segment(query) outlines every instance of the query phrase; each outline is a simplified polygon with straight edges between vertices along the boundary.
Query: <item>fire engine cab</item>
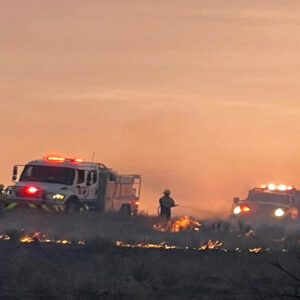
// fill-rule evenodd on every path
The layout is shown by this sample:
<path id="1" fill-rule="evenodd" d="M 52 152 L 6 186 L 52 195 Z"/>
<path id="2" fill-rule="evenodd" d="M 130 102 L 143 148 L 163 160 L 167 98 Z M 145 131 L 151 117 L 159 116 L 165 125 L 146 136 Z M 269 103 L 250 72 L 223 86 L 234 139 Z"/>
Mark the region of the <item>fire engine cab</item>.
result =
<path id="1" fill-rule="evenodd" d="M 91 209 L 103 211 L 119 211 L 129 215 L 138 213 L 141 182 L 141 175 L 121 175 L 101 163 L 87 162 L 79 158 L 66 158 L 55 155 L 51 155 L 39 160 L 32 161 L 24 165 L 16 165 L 13 169 L 13 177 L 14 185 L 10 186 L 6 189 L 5 206 L 10 209 L 16 206 L 40 207 L 46 210 L 65 211 L 77 211 L 85 209 Z M 18 168 L 23 168 L 20 176 L 18 176 Z"/>
<path id="2" fill-rule="evenodd" d="M 241 201 L 237 196 L 233 200 L 233 205 L 232 210 L 233 216 L 244 218 L 249 218 L 256 217 L 260 218 L 285 219 L 297 219 L 300 208 L 300 191 L 295 188 L 296 187 L 283 185 L 267 184 L 250 190 L 246 199 Z"/>

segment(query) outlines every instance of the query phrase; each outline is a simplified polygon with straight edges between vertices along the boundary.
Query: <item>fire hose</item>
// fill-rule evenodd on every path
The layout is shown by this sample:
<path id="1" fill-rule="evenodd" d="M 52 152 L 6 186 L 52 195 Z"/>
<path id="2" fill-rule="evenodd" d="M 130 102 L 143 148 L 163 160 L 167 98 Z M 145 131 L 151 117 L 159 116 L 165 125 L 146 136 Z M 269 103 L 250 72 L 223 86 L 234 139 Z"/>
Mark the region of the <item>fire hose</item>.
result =
<path id="1" fill-rule="evenodd" d="M 161 206 L 159 205 L 157 209 L 157 214 L 160 215 L 161 213 Z M 176 205 L 172 207 L 174 207 L 181 206 L 176 204 Z"/>
<path id="2" fill-rule="evenodd" d="M 209 211 L 199 208 L 189 206 L 185 206 L 177 204 L 176 203 L 175 207 L 179 207 L 189 209 L 194 210 L 207 214 L 212 215 L 213 213 Z M 161 206 L 159 205 L 157 210 L 157 214 L 160 215 L 161 213 Z"/>

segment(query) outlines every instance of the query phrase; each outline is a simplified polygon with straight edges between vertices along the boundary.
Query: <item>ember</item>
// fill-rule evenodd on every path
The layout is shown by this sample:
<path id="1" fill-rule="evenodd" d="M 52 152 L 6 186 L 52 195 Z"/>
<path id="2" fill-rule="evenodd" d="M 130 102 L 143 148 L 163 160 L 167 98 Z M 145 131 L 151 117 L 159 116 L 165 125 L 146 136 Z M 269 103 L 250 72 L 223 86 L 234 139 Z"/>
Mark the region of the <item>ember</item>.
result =
<path id="1" fill-rule="evenodd" d="M 257 247 L 259 248 L 255 248 L 249 249 L 250 254 L 251 253 L 259 253 L 262 249 L 262 247 Z"/>
<path id="2" fill-rule="evenodd" d="M 0 240 L 10 240 L 11 238 L 7 235 L 0 235 Z"/>

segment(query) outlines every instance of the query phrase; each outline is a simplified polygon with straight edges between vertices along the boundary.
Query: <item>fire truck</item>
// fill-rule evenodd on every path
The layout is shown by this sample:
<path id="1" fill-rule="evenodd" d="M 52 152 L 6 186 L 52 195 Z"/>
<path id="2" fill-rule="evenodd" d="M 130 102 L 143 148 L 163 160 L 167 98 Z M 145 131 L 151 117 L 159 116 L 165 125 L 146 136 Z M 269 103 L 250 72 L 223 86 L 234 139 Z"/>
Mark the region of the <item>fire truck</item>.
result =
<path id="1" fill-rule="evenodd" d="M 136 174 L 124 175 L 120 175 L 115 171 L 107 167 L 103 163 L 87 162 L 79 158 L 67 158 L 56 155 L 49 155 L 41 159 L 32 161 L 24 165 L 15 165 L 13 169 L 13 178 L 14 184 L 6 188 L 5 197 L 5 208 L 11 209 L 17 206 L 25 207 L 40 208 L 50 211 L 73 211 L 88 210 L 111 211 L 119 211 L 128 215 L 137 215 L 138 213 L 141 183 L 141 176 Z M 20 167 L 23 169 L 19 177 L 18 175 Z"/>
<path id="2" fill-rule="evenodd" d="M 237 196 L 233 200 L 232 212 L 234 217 L 250 219 L 252 218 L 284 220 L 289 219 L 298 219 L 300 207 L 300 191 L 293 186 L 270 184 L 265 184 L 250 190 L 246 199 L 241 201 Z"/>

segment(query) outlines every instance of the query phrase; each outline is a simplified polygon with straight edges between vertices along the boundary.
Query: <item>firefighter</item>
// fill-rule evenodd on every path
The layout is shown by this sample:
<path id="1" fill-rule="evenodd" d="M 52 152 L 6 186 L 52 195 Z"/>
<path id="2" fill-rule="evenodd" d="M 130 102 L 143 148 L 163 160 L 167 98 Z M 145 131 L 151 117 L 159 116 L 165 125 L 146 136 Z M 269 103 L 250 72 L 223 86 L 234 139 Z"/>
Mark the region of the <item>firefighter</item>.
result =
<path id="1" fill-rule="evenodd" d="M 170 190 L 165 190 L 163 194 L 165 195 L 159 199 L 160 209 L 160 216 L 166 219 L 167 220 L 169 220 L 171 216 L 171 208 L 176 206 L 174 201 L 170 196 L 171 193 Z"/>

